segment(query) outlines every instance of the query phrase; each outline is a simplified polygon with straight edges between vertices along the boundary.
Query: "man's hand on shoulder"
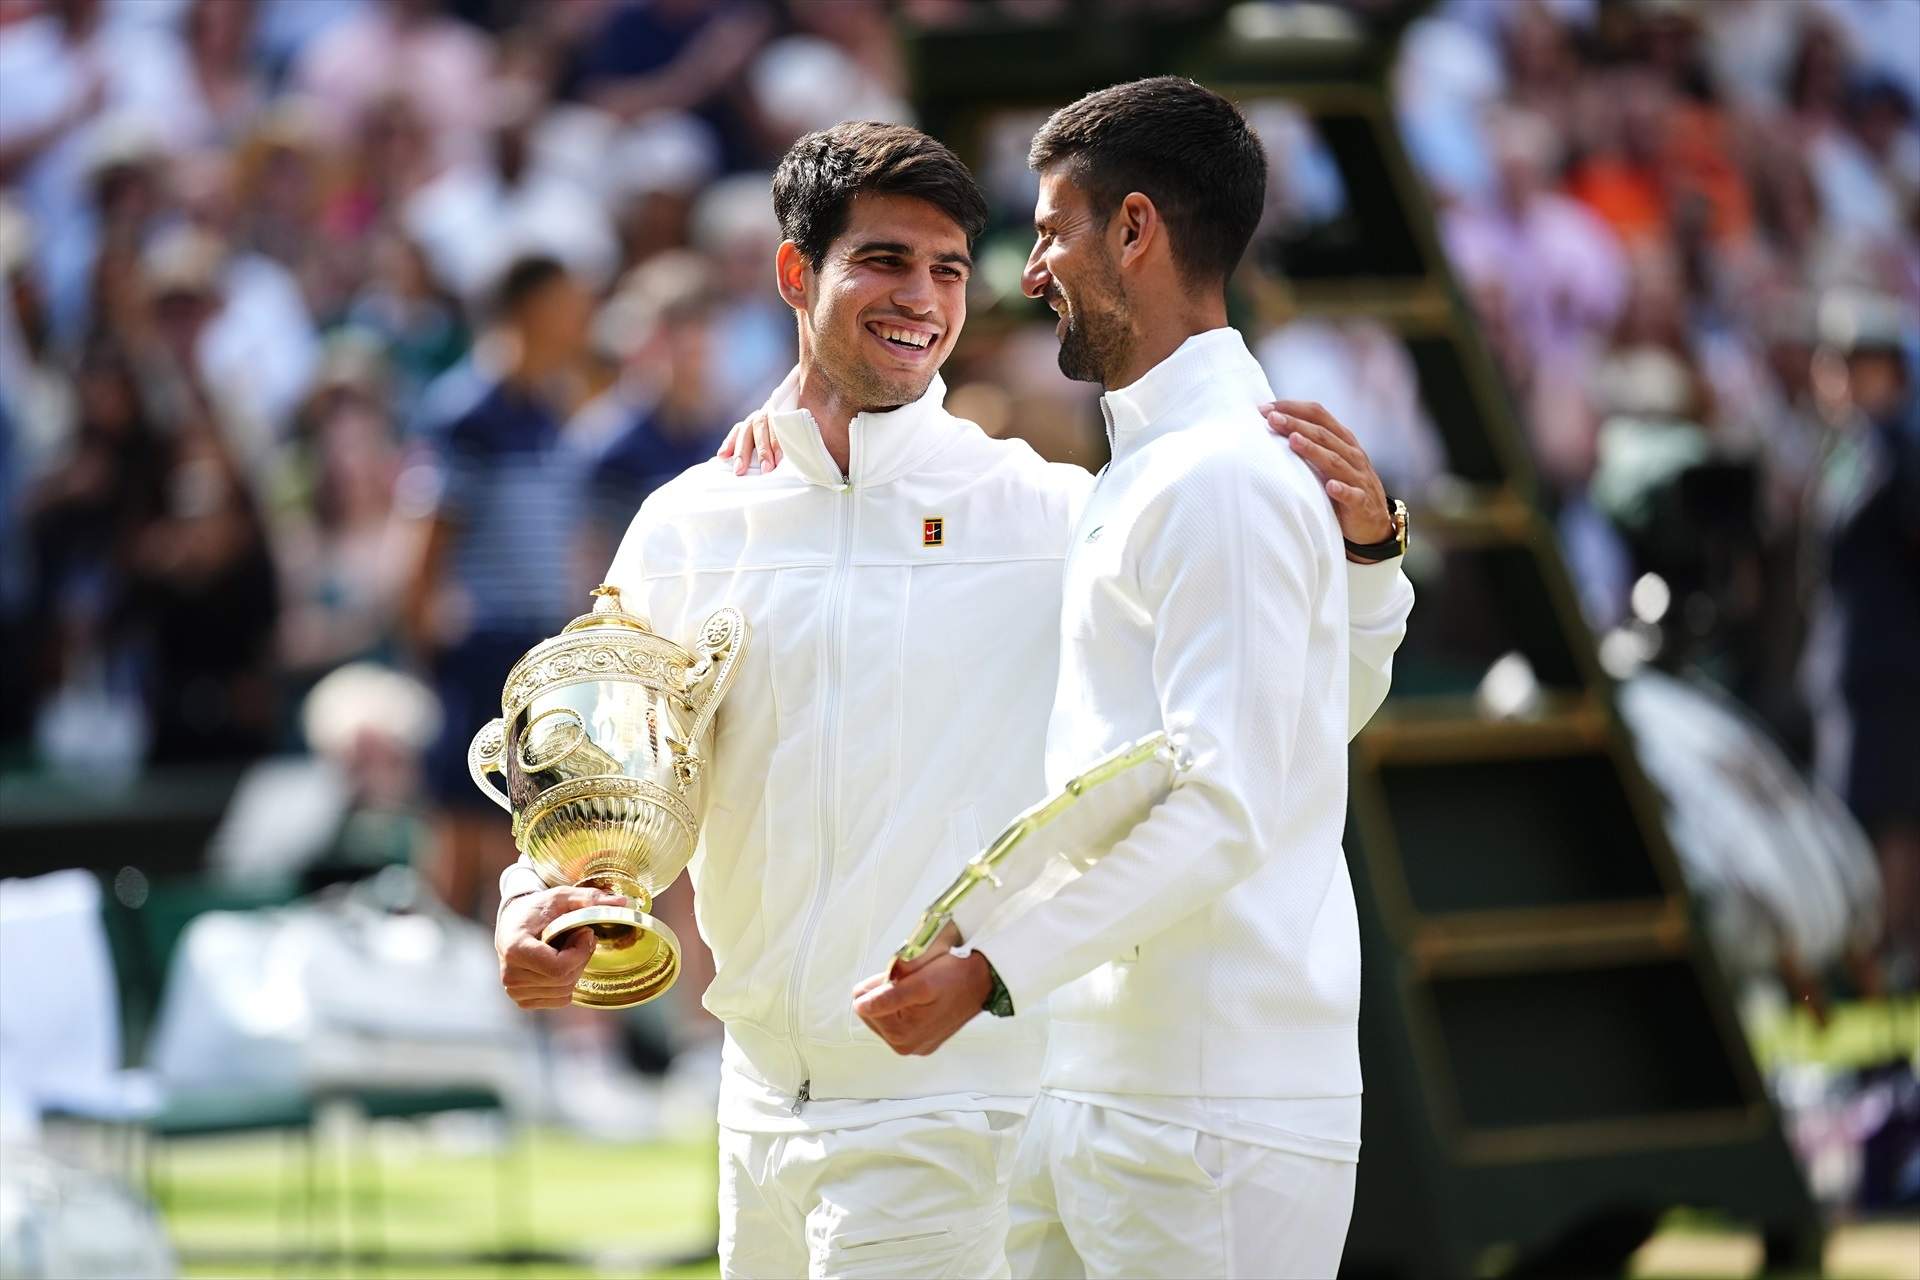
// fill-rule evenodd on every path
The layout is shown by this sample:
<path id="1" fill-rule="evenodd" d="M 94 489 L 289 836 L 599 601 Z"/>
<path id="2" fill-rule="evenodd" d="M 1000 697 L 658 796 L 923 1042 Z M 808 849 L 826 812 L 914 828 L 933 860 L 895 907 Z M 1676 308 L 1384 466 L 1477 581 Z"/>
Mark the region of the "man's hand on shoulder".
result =
<path id="1" fill-rule="evenodd" d="M 1352 542 L 1371 545 L 1394 537 L 1395 528 L 1383 484 L 1354 434 L 1318 403 L 1282 400 L 1259 406 L 1271 429 L 1288 439 L 1289 447 L 1315 470 L 1333 504 L 1344 538 Z"/>
<path id="2" fill-rule="evenodd" d="M 557 947 L 541 941 L 540 935 L 547 925 L 568 912 L 596 905 L 625 905 L 628 899 L 592 888 L 560 887 L 514 897 L 503 904 L 496 921 L 495 945 L 500 964 L 502 986 L 517 1005 L 524 1009 L 559 1008 L 568 1006 L 575 986 L 593 952 L 595 939 L 591 929 L 576 929 Z"/>
<path id="3" fill-rule="evenodd" d="M 733 425 L 715 456 L 733 460 L 736 475 L 745 475 L 758 458 L 763 473 L 777 468 L 782 455 L 772 427 L 771 417 L 765 408 L 755 410 L 745 421 Z"/>

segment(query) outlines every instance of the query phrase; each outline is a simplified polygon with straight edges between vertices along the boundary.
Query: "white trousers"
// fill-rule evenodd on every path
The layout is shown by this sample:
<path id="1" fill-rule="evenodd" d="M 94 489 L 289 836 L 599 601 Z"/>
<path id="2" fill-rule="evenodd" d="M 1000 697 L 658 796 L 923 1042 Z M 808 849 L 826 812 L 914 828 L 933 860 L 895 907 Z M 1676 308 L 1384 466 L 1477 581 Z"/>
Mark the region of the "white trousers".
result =
<path id="1" fill-rule="evenodd" d="M 1281 1277 L 1287 1280 L 1331 1280 L 1337 1273 L 1352 1210 L 1357 1165 L 1235 1141 L 1042 1092 L 1034 1107 L 1018 1152 L 1010 1196 L 1009 1258 L 1014 1275 L 1037 1280 L 1094 1280 L 1105 1277 Z"/>
<path id="2" fill-rule="evenodd" d="M 960 1280 L 1007 1277 L 1007 1191 L 1023 1118 L 1006 1112 L 945 1111 L 884 1121 L 872 1125 L 808 1133 L 758 1134 L 720 1128 L 720 1259 L 722 1276 L 769 1280 L 835 1277 L 949 1277 Z"/>

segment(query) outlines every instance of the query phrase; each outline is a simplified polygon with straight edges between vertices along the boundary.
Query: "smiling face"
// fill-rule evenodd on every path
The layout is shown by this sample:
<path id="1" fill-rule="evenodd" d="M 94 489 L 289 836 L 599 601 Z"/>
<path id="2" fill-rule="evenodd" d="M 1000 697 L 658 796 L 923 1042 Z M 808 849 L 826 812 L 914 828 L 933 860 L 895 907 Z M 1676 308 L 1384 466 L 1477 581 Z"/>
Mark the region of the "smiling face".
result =
<path id="1" fill-rule="evenodd" d="M 850 405 L 861 411 L 881 411 L 918 401 L 951 351 L 966 318 L 965 289 L 971 266 L 965 231 L 932 203 L 910 196 L 864 193 L 853 198 L 845 230 L 828 246 L 818 271 L 809 266 L 791 242 L 782 246 L 779 264 L 783 294 L 800 308 L 803 335 L 810 358 Z"/>
<path id="2" fill-rule="evenodd" d="M 1035 214 L 1036 239 L 1023 275 L 1023 290 L 1028 296 L 1044 300 L 1057 314 L 1056 335 L 1060 342 L 1059 368 L 1073 380 L 1105 383 L 1124 367 L 1131 344 L 1129 311 L 1120 273 L 1106 236 L 1111 219 L 1095 216 L 1086 193 L 1057 168 L 1041 174 Z"/>

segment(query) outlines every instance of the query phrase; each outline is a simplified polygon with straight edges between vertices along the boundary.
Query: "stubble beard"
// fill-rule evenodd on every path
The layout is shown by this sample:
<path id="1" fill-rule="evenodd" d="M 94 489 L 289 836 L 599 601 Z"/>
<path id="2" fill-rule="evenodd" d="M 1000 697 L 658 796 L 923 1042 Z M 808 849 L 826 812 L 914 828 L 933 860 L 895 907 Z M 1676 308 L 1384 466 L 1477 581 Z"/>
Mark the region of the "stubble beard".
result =
<path id="1" fill-rule="evenodd" d="M 1130 341 L 1118 272 L 1107 261 L 1091 288 L 1077 290 L 1078 305 L 1070 306 L 1065 330 L 1062 335 L 1057 364 L 1068 379 L 1105 385 L 1125 365 Z"/>
<path id="2" fill-rule="evenodd" d="M 915 402 L 925 395 L 937 370 L 930 369 L 923 380 L 915 372 L 889 376 L 875 369 L 859 352 L 860 335 L 844 340 L 838 337 L 828 340 L 822 330 L 816 330 L 813 347 L 819 367 L 844 400 L 861 412 L 884 412 Z"/>

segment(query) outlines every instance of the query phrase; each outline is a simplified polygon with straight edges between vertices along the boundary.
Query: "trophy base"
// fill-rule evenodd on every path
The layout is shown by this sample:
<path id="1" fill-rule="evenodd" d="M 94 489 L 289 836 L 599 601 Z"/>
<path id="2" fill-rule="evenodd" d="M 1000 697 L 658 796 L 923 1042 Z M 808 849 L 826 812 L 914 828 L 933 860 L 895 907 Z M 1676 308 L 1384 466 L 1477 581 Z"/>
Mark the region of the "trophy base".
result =
<path id="1" fill-rule="evenodd" d="M 678 978 L 681 967 L 681 945 L 669 926 L 634 906 L 592 906 L 567 913 L 553 920 L 543 931 L 540 939 L 548 944 L 576 928 L 590 928 L 596 937 L 595 949 L 573 993 L 572 1003 L 586 1008 L 621 1009 L 645 1003 L 665 993 Z"/>

